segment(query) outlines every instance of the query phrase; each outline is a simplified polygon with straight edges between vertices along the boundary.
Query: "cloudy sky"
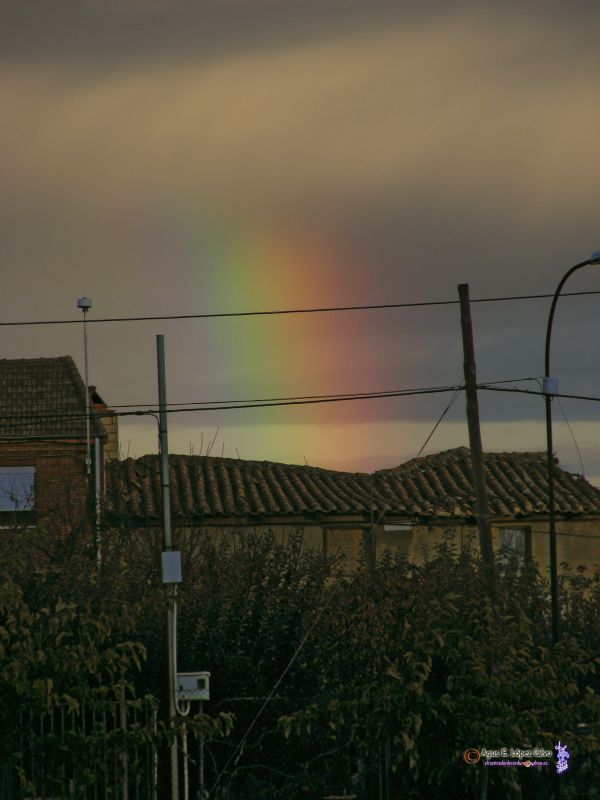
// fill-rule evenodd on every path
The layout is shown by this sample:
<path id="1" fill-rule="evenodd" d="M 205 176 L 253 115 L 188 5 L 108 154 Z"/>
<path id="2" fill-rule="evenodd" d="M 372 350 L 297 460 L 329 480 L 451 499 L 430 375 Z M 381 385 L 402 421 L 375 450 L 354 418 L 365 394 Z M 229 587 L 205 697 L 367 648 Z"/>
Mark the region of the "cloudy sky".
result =
<path id="1" fill-rule="evenodd" d="M 78 319 L 76 297 L 92 297 L 90 318 L 178 315 L 323 306 L 456 300 L 458 283 L 469 282 L 472 298 L 553 292 L 564 271 L 600 248 L 600 51 L 600 6 L 595 2 L 389 2 L 345 0 L 221 0 L 213 2 L 142 0 L 0 1 L 0 238 L 2 282 L 0 322 Z M 155 335 L 166 335 L 168 400 L 174 403 L 418 388 L 460 383 L 462 363 L 458 307 L 453 305 L 369 312 L 89 324 L 90 378 L 109 405 L 156 403 Z M 170 418 L 171 451 L 200 453 L 214 437 L 213 454 L 366 470 L 394 465 L 417 454 L 451 394 L 314 406 L 173 414 Z M 512 381 L 541 375 L 548 299 L 473 305 L 479 379 Z M 600 395 L 600 294 L 561 300 L 554 330 L 552 359 L 562 392 Z M 545 442 L 542 398 L 481 393 L 484 446 L 488 449 L 542 450 Z M 555 407 L 557 449 L 563 466 L 581 472 L 577 441 L 587 476 L 600 482 L 600 404 L 562 400 L 574 438 Z M 2 358 L 72 355 L 83 370 L 81 324 L 0 327 Z M 467 443 L 464 397 L 460 394 L 426 449 L 426 453 Z M 154 419 L 121 419 L 122 455 L 140 455 L 157 449 Z M 568 290 L 600 290 L 600 274 L 591 266 L 573 278 Z"/>

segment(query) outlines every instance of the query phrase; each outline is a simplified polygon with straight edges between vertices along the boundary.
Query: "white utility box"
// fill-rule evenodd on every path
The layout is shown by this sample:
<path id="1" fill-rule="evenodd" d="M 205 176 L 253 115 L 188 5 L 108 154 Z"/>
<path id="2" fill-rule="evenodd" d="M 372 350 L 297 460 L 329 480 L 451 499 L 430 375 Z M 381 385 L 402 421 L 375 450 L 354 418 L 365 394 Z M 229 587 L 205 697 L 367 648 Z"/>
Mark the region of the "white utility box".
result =
<path id="1" fill-rule="evenodd" d="M 180 701 L 202 701 L 210 699 L 209 692 L 209 686 L 210 672 L 204 671 L 200 672 L 177 673 L 176 688 L 177 686 L 177 699 Z"/>
<path id="2" fill-rule="evenodd" d="M 162 568 L 162 580 L 164 584 L 181 583 L 182 581 L 181 562 L 181 553 L 178 551 L 163 551 L 161 564 Z"/>

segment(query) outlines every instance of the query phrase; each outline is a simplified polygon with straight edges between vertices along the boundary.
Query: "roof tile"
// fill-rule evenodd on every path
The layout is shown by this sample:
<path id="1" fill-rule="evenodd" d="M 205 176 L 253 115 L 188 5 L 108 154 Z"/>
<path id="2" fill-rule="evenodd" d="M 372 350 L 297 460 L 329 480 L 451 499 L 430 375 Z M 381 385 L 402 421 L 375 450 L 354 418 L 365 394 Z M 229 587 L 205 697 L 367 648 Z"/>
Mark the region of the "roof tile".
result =
<path id="1" fill-rule="evenodd" d="M 465 447 L 415 459 L 393 469 L 372 474 L 339 472 L 313 467 L 214 457 L 170 455 L 171 500 L 174 514 L 187 519 L 284 517 L 310 515 L 367 515 L 384 511 L 392 516 L 427 518 L 475 518 L 475 504 L 470 453 Z M 547 513 L 547 487 L 545 453 L 486 453 L 484 458 L 491 513 L 495 517 L 514 517 Z M 136 460 L 114 461 L 107 464 L 109 509 L 117 515 L 151 519 L 160 516 L 160 461 L 157 455 L 148 455 Z M 555 467 L 557 514 L 600 514 L 600 491 L 582 478 Z"/>
<path id="2" fill-rule="evenodd" d="M 0 360 L 0 439 L 45 438 L 86 438 L 86 409 L 85 386 L 72 358 L 68 356 L 50 358 Z M 106 433 L 100 419 L 92 410 L 91 421 L 91 435 L 104 438 Z"/>

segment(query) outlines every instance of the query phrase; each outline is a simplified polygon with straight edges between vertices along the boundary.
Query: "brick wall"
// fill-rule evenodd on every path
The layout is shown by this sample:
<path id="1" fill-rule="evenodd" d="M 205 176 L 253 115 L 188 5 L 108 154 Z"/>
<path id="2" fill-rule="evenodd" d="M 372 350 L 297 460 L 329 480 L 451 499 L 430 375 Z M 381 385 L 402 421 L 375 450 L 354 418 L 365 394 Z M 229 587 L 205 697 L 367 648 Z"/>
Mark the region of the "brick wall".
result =
<path id="1" fill-rule="evenodd" d="M 94 489 L 93 474 L 88 485 L 85 462 L 86 456 L 85 443 L 72 441 L 58 441 L 56 442 L 0 442 L 0 467 L 35 467 L 34 494 L 34 507 L 32 511 L 21 512 L 17 515 L 12 512 L 1 512 L 1 524 L 10 525 L 12 517 L 22 523 L 43 524 L 52 521 L 59 525 L 88 527 L 90 494 Z"/>

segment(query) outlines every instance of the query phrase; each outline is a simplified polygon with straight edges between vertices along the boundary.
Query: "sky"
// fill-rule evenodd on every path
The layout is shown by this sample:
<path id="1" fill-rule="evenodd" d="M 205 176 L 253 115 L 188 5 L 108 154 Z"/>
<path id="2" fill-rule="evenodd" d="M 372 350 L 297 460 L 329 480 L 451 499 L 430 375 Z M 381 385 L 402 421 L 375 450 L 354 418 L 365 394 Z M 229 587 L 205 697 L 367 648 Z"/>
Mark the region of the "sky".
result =
<path id="1" fill-rule="evenodd" d="M 72 355 L 83 372 L 83 336 L 77 297 L 92 297 L 88 328 L 90 379 L 108 405 L 157 404 L 156 334 L 165 335 L 169 403 L 184 403 L 454 386 L 462 380 L 460 320 L 457 304 L 382 310 L 257 317 L 101 322 L 94 319 L 457 300 L 457 284 L 469 283 L 472 298 L 552 293 L 566 270 L 600 248 L 600 102 L 599 5 L 594 2 L 413 2 L 282 0 L 142 0 L 0 1 L 0 245 L 3 285 L 0 295 L 0 322 L 77 320 L 76 324 L 0 326 L 1 358 Z M 318 405 L 172 413 L 169 419 L 170 450 L 366 471 L 393 466 L 417 455 L 450 400 L 452 393 Z M 541 375 L 549 299 L 472 304 L 478 379 L 536 389 Z M 563 393 L 600 396 L 600 294 L 560 300 L 553 332 L 552 367 Z M 543 398 L 480 392 L 482 435 L 486 450 L 544 450 L 545 439 Z M 554 405 L 556 449 L 562 465 L 600 484 L 600 403 L 564 399 Z M 121 417 L 121 456 L 140 456 L 158 449 L 154 417 Z M 459 394 L 422 453 L 468 444 L 464 395 Z M 566 291 L 600 291 L 600 272 L 588 266 L 570 280 Z"/>

